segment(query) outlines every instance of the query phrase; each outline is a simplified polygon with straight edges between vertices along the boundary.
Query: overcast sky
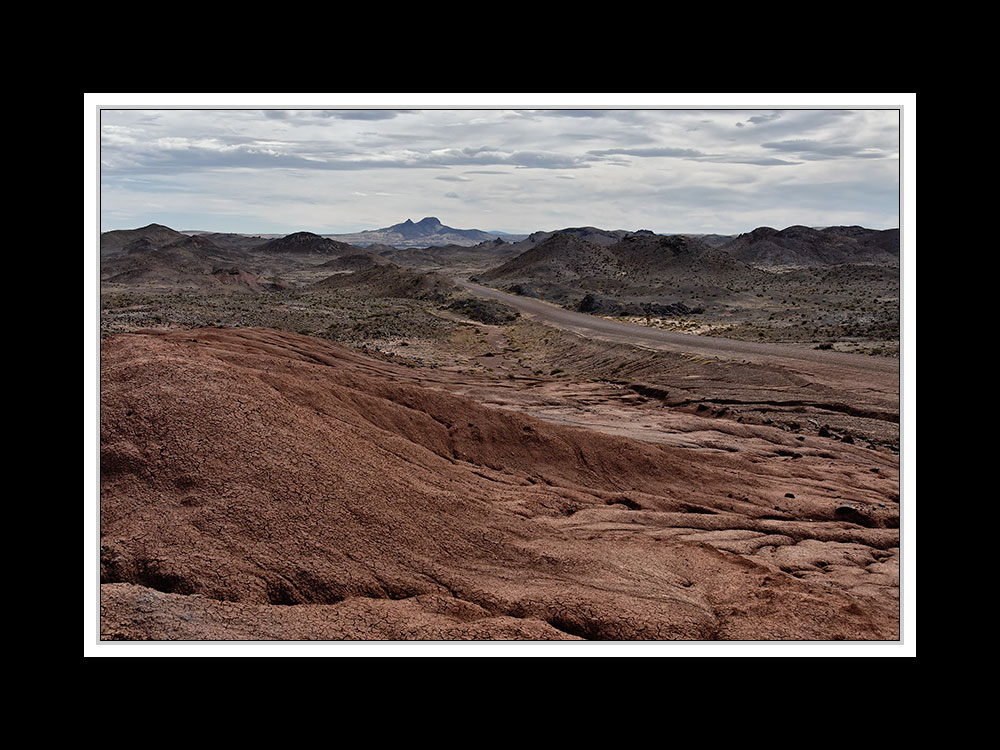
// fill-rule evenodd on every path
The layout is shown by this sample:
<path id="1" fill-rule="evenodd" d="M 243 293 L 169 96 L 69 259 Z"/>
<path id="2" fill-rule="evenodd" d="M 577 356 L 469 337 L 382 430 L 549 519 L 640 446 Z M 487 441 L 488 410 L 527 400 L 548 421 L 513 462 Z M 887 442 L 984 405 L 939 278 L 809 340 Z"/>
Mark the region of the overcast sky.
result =
<path id="1" fill-rule="evenodd" d="M 264 102 L 259 109 L 100 109 L 100 231 L 138 227 L 155 222 L 180 230 L 281 233 L 305 230 L 321 233 L 348 233 L 434 216 L 450 227 L 526 233 L 587 225 L 610 229 L 733 234 L 764 226 L 856 224 L 880 230 L 900 226 L 900 112 L 896 109 L 863 108 L 631 109 L 614 108 L 576 109 L 271 109 Z"/>

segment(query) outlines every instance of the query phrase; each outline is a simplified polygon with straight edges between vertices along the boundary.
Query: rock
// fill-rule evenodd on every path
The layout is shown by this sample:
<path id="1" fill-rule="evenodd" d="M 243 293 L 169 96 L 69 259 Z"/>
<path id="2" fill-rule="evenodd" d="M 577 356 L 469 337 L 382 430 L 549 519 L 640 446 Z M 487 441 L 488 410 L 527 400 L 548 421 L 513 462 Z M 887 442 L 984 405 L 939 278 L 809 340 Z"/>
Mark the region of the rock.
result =
<path id="1" fill-rule="evenodd" d="M 538 292 L 531 286 L 524 284 L 517 283 L 510 286 L 506 289 L 509 293 L 521 296 L 536 298 L 539 296 Z"/>
<path id="2" fill-rule="evenodd" d="M 835 511 L 835 515 L 837 519 L 863 526 L 869 527 L 873 525 L 872 519 L 870 518 L 859 509 L 851 504 L 845 503 L 838 506 Z"/>

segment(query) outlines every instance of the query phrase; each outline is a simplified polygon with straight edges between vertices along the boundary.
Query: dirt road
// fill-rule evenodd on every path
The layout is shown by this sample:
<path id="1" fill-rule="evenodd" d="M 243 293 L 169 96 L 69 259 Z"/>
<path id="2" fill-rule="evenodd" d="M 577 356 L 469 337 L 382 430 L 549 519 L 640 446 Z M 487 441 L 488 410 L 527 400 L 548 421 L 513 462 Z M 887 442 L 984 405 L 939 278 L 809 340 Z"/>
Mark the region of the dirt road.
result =
<path id="1" fill-rule="evenodd" d="M 693 335 L 624 323 L 571 311 L 534 298 L 518 296 L 458 279 L 461 287 L 471 293 L 503 302 L 533 319 L 592 341 L 611 342 L 657 353 L 670 358 L 671 364 L 664 363 L 656 377 L 656 382 L 686 392 L 688 399 L 697 395 L 710 396 L 718 403 L 756 403 L 783 408 L 817 407 L 818 413 L 809 408 L 802 411 L 802 417 L 826 420 L 831 412 L 873 418 L 896 433 L 899 423 L 900 381 L 900 360 L 770 343 L 760 343 Z M 856 430 L 886 438 L 884 428 L 870 424 L 852 426 Z M 699 367 L 687 366 L 694 361 Z"/>
<path id="2" fill-rule="evenodd" d="M 457 283 L 468 292 L 505 303 L 524 314 L 533 316 L 543 322 L 590 337 L 663 350 L 712 357 L 717 359 L 776 364 L 781 363 L 796 368 L 813 366 L 823 370 L 843 368 L 868 373 L 875 377 L 889 376 L 888 380 L 898 381 L 900 360 L 778 344 L 760 343 L 694 335 L 623 323 L 569 310 L 535 298 L 518 296 L 456 278 Z"/>

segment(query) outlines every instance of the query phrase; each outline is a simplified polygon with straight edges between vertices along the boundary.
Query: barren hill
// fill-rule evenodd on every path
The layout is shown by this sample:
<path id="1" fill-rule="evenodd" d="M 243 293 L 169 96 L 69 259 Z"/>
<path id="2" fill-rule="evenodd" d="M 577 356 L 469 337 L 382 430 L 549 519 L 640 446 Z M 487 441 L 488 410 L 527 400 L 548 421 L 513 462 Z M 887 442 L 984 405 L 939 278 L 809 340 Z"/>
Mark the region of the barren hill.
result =
<path id="1" fill-rule="evenodd" d="M 242 252 L 221 247 L 206 237 L 178 234 L 178 238 L 160 246 L 147 236 L 141 236 L 119 249 L 118 254 L 102 261 L 101 268 L 102 283 L 152 289 L 177 290 L 219 289 L 229 291 L 263 291 L 270 287 L 256 273 L 249 258 Z"/>
<path id="2" fill-rule="evenodd" d="M 530 289 L 562 304 L 578 304 L 589 297 L 613 298 L 619 306 L 636 306 L 643 302 L 649 304 L 702 304 L 706 298 L 722 293 L 724 287 L 736 279 L 752 279 L 761 273 L 726 253 L 691 237 L 655 235 L 651 233 L 626 234 L 614 241 L 595 242 L 576 232 L 559 232 L 550 236 L 511 260 L 478 276 L 484 281 L 503 288 Z"/>
<path id="3" fill-rule="evenodd" d="M 313 284 L 310 288 L 326 290 L 337 290 L 345 293 L 375 297 L 403 297 L 417 299 L 428 299 L 443 300 L 455 286 L 451 278 L 432 272 L 420 272 L 407 270 L 390 263 L 350 273 L 333 275 Z"/>
<path id="4" fill-rule="evenodd" d="M 338 256 L 357 253 L 360 248 L 309 232 L 297 232 L 292 234 L 277 238 L 256 246 L 255 251 L 262 254 L 326 255 L 333 255 Z"/>
<path id="5" fill-rule="evenodd" d="M 361 251 L 337 257 L 321 264 L 316 268 L 332 271 L 361 271 L 390 264 L 390 261 L 372 252 Z"/>
<path id="6" fill-rule="evenodd" d="M 736 237 L 719 248 L 748 263 L 766 266 L 814 266 L 851 263 L 899 263 L 899 229 L 872 230 L 861 227 L 830 227 L 820 230 L 797 225 L 779 231 L 769 227 L 762 227 Z"/>
<path id="7" fill-rule="evenodd" d="M 592 275 L 597 269 L 598 264 L 604 264 L 611 267 L 616 264 L 614 255 L 602 245 L 588 241 L 570 233 L 556 233 L 498 267 L 483 274 L 482 278 L 486 280 L 507 280 L 524 277 L 543 278 L 547 276 L 557 279 L 568 277 L 576 278 L 586 275 Z"/>
<path id="8" fill-rule="evenodd" d="M 190 234 L 207 238 L 219 246 L 227 249 L 241 251 L 250 251 L 268 242 L 270 238 L 258 235 L 250 235 L 235 233 L 211 232 L 186 232 L 186 234 Z"/>
<path id="9" fill-rule="evenodd" d="M 696 238 L 683 235 L 666 236 L 635 234 L 627 236 L 610 247 L 617 258 L 621 268 L 629 274 L 642 278 L 647 275 L 651 278 L 657 274 L 681 273 L 716 279 L 741 277 L 748 272 L 747 265 L 726 252 L 719 250 Z"/>
<path id="10" fill-rule="evenodd" d="M 874 473 L 855 477 L 853 514 L 841 514 L 815 490 L 834 475 L 830 459 L 793 459 L 666 446 L 554 424 L 419 384 L 412 369 L 368 358 L 326 341 L 264 329 L 201 329 L 169 333 L 117 335 L 101 342 L 101 638 L 106 639 L 352 639 L 521 639 L 858 640 L 898 638 L 898 518 Z M 818 498 L 779 503 L 798 512 L 772 509 L 791 482 Z"/>
<path id="11" fill-rule="evenodd" d="M 599 245 L 613 245 L 631 233 L 624 230 L 606 230 L 590 226 L 584 227 L 570 227 L 559 230 L 535 232 L 529 235 L 526 239 L 517 244 L 525 249 L 545 241 L 558 234 L 563 235 L 569 235 Z"/>
<path id="12" fill-rule="evenodd" d="M 114 230 L 102 233 L 100 239 L 100 254 L 102 258 L 120 251 L 130 244 L 139 241 L 144 241 L 154 247 L 158 247 L 181 240 L 186 236 L 182 233 L 165 226 L 155 223 L 140 228 L 128 230 Z"/>

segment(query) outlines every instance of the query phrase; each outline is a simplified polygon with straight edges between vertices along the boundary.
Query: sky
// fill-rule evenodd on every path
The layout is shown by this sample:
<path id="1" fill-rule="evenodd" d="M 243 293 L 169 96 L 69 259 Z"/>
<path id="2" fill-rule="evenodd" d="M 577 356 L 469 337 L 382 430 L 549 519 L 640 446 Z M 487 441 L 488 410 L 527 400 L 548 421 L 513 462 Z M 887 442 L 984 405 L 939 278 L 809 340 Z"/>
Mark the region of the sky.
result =
<path id="1" fill-rule="evenodd" d="M 760 227 L 856 225 L 877 229 L 900 227 L 901 99 L 879 101 L 859 96 L 860 107 L 787 95 L 733 98 L 735 107 L 701 98 L 694 106 L 665 96 L 553 96 L 549 99 L 508 95 L 495 103 L 490 99 L 372 96 L 290 97 L 216 99 L 103 94 L 97 108 L 100 231 L 160 223 L 176 229 L 252 233 L 350 233 L 433 216 L 454 228 L 523 233 L 579 226 L 659 232 L 736 234 Z"/>

